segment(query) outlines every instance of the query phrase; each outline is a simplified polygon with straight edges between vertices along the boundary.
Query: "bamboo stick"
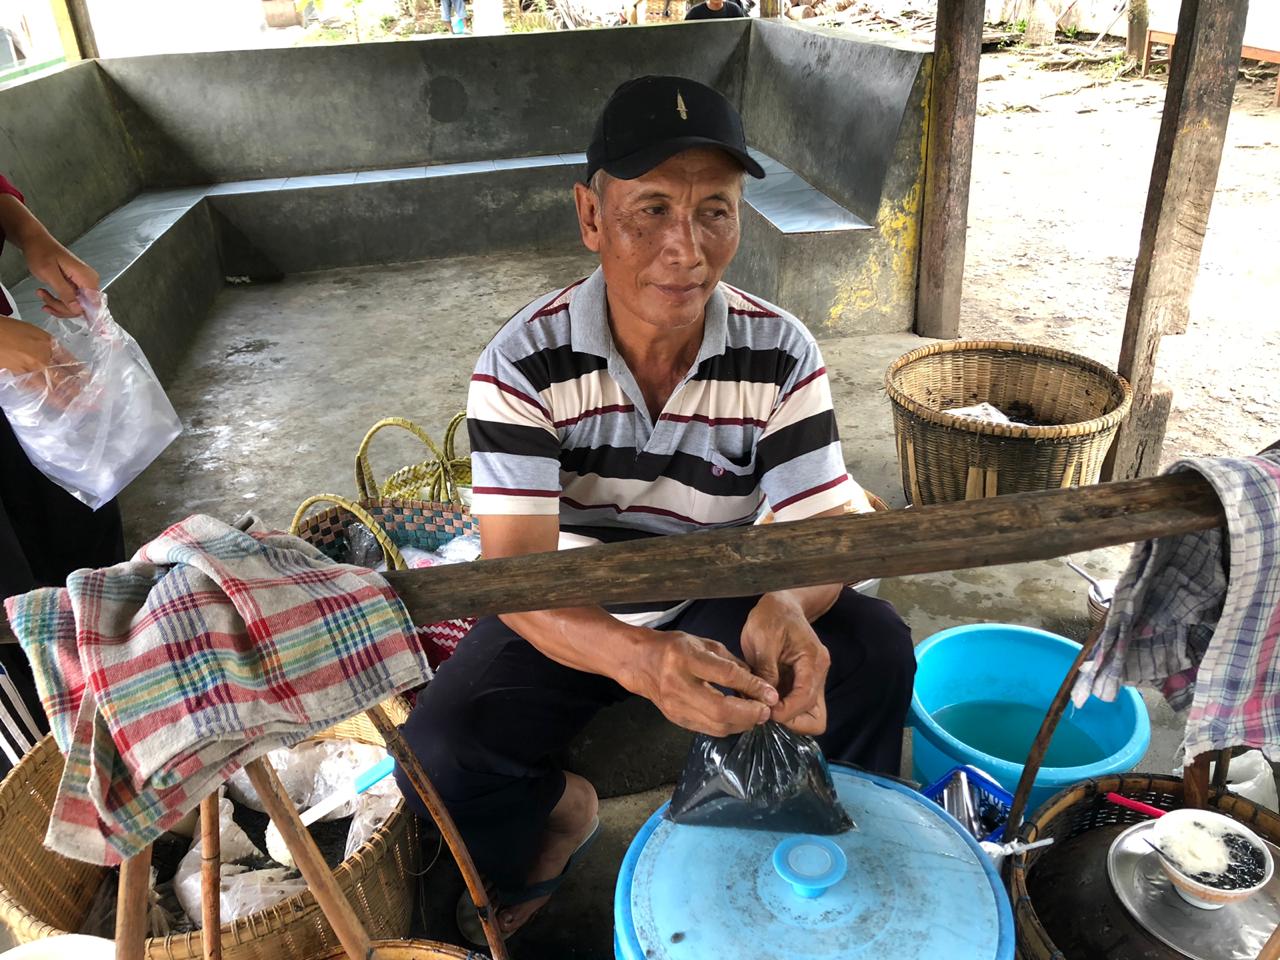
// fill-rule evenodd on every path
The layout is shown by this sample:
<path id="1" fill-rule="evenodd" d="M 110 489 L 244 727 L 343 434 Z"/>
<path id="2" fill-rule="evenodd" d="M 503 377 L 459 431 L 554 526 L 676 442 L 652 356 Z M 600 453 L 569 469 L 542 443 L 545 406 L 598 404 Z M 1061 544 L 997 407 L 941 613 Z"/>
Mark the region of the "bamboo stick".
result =
<path id="1" fill-rule="evenodd" d="M 200 802 L 200 819 L 202 854 L 201 871 L 202 921 L 202 943 L 205 960 L 221 960 L 221 926 L 220 901 L 221 882 L 220 873 L 220 825 L 219 794 L 216 790 Z"/>
<path id="2" fill-rule="evenodd" d="M 124 861 L 121 867 L 119 880 L 115 935 L 115 950 L 116 960 L 144 960 L 146 951 L 145 944 L 149 931 L 149 911 L 151 884 L 150 875 L 152 848 L 149 844 L 142 852 Z"/>
<path id="3" fill-rule="evenodd" d="M 400 734 L 398 728 L 380 706 L 369 709 L 366 713 L 384 739 L 387 749 L 408 778 L 433 819 L 458 866 L 481 921 L 490 948 L 492 960 L 508 960 L 509 954 L 497 924 L 495 906 L 490 899 L 478 870 L 449 812 L 416 756 Z"/>
<path id="4" fill-rule="evenodd" d="M 503 559 L 387 573 L 386 578 L 402 599 L 415 622 L 428 623 L 464 617 L 569 606 L 742 596 L 794 587 L 980 567 L 1050 558 L 1095 548 L 1208 529 L 1224 524 L 1223 508 L 1210 485 L 1200 474 L 1188 473 L 1069 489 L 1017 494 L 903 510 L 736 528 L 680 537 L 664 537 Z M 4 642 L 15 642 L 6 625 Z"/>
<path id="5" fill-rule="evenodd" d="M 1070 698 L 1071 690 L 1079 674 L 1081 665 L 1087 660 L 1099 641 L 1105 620 L 1092 629 L 1052 701 L 1031 748 L 1014 796 L 1004 836 L 1007 841 L 1014 840 L 1021 823 L 1029 795 L 1057 726 Z"/>
<path id="6" fill-rule="evenodd" d="M 271 766 L 261 757 L 246 765 L 245 769 L 253 786 L 272 820 L 275 824 L 318 905 L 336 934 L 349 960 L 368 960 L 373 955 L 370 936 L 339 887 L 323 857 Z"/>

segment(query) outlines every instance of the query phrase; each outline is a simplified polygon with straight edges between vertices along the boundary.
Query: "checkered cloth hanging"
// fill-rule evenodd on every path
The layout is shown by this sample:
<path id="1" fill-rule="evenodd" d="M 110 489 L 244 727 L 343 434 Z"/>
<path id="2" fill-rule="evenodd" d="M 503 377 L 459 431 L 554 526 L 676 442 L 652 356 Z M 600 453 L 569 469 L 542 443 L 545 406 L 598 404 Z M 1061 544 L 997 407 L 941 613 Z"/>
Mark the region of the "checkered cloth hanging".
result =
<path id="1" fill-rule="evenodd" d="M 11 624 L 28 656 L 55 739 L 67 759 L 45 844 L 61 854 L 94 863 L 113 864 L 134 854 L 181 819 L 235 770 L 271 749 L 293 744 L 423 681 L 432 674 L 403 605 L 382 578 L 371 571 L 334 563 L 306 542 L 281 534 L 245 533 L 207 516 L 193 516 L 170 528 L 124 565 L 72 573 L 66 589 L 42 589 L 5 601 Z"/>
<path id="2" fill-rule="evenodd" d="M 1092 694 L 1112 701 L 1123 683 L 1157 684 L 1175 710 L 1188 709 L 1183 747 L 1187 763 L 1204 752 L 1242 745 L 1261 748 L 1271 761 L 1280 761 L 1280 450 L 1254 457 L 1186 460 L 1174 464 L 1167 472 L 1198 471 L 1211 483 L 1224 508 L 1228 528 L 1152 540 L 1135 546 L 1129 565 L 1118 585 L 1094 658 L 1083 665 L 1072 698 L 1078 707 Z"/>

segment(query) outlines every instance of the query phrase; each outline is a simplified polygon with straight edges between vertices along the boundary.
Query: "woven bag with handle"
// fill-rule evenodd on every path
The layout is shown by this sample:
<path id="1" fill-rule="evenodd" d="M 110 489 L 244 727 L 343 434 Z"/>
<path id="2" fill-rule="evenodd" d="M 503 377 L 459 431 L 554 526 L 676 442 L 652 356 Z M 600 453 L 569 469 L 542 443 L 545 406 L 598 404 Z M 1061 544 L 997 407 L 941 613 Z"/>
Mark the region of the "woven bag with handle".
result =
<path id="1" fill-rule="evenodd" d="M 334 494 L 322 494 L 306 499 L 293 518 L 291 533 L 307 541 L 331 556 L 339 557 L 345 552 L 349 526 L 358 521 L 370 530 L 382 548 L 388 569 L 403 570 L 407 567 L 400 547 L 413 547 L 433 552 L 456 537 L 478 533 L 474 520 L 460 504 L 386 498 L 369 498 L 356 502 Z M 433 669 L 448 659 L 476 622 L 473 617 L 417 626 L 418 639 Z M 327 509 L 308 515 L 313 507 L 322 503 L 331 504 Z"/>

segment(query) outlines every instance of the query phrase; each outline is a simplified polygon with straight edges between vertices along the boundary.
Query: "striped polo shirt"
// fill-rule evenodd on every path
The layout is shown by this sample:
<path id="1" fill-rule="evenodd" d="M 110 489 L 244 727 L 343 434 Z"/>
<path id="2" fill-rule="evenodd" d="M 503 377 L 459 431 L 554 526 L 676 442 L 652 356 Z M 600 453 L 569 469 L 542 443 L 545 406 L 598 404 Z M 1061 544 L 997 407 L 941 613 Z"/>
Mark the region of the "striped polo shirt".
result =
<path id="1" fill-rule="evenodd" d="M 475 515 L 559 515 L 563 547 L 754 524 L 768 507 L 779 521 L 805 518 L 851 502 L 865 505 L 865 496 L 847 472 L 840 446 L 828 379 L 817 344 L 799 319 L 721 282 L 707 303 L 702 345 L 695 361 L 661 411 L 649 411 L 635 379 L 614 344 L 609 326 L 602 270 L 584 280 L 536 300 L 507 322 L 481 354 L 470 384 L 468 411 Z M 669 603 L 608 608 L 628 622 L 654 624 L 675 614 Z"/>

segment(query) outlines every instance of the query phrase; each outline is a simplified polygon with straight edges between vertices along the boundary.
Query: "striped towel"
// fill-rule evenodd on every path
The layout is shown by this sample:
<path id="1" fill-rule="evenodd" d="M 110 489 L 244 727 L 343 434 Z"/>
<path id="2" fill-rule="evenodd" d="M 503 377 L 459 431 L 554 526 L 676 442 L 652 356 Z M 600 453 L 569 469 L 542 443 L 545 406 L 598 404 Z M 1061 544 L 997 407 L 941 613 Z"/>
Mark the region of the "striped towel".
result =
<path id="1" fill-rule="evenodd" d="M 1085 664 L 1072 691 L 1078 707 L 1093 693 L 1105 701 L 1114 699 L 1122 683 L 1157 684 L 1175 710 L 1188 710 L 1183 747 L 1186 763 L 1205 752 L 1241 745 L 1260 748 L 1272 762 L 1280 761 L 1280 450 L 1254 457 L 1184 460 L 1173 465 L 1169 472 L 1195 470 L 1209 480 L 1223 503 L 1228 527 L 1137 544 L 1115 594 L 1108 619 L 1092 660 Z"/>
<path id="2" fill-rule="evenodd" d="M 280 534 L 245 533 L 207 516 L 193 516 L 169 529 L 128 562 L 103 570 L 73 572 L 65 589 L 44 588 L 6 601 L 10 621 L 29 659 L 54 737 L 67 759 L 45 844 L 68 857 L 108 865 L 133 855 L 176 823 L 239 767 L 276 747 L 291 745 L 430 677 L 430 668 L 413 639 L 414 629 L 402 604 L 382 578 L 368 570 L 334 563 L 302 540 Z"/>

